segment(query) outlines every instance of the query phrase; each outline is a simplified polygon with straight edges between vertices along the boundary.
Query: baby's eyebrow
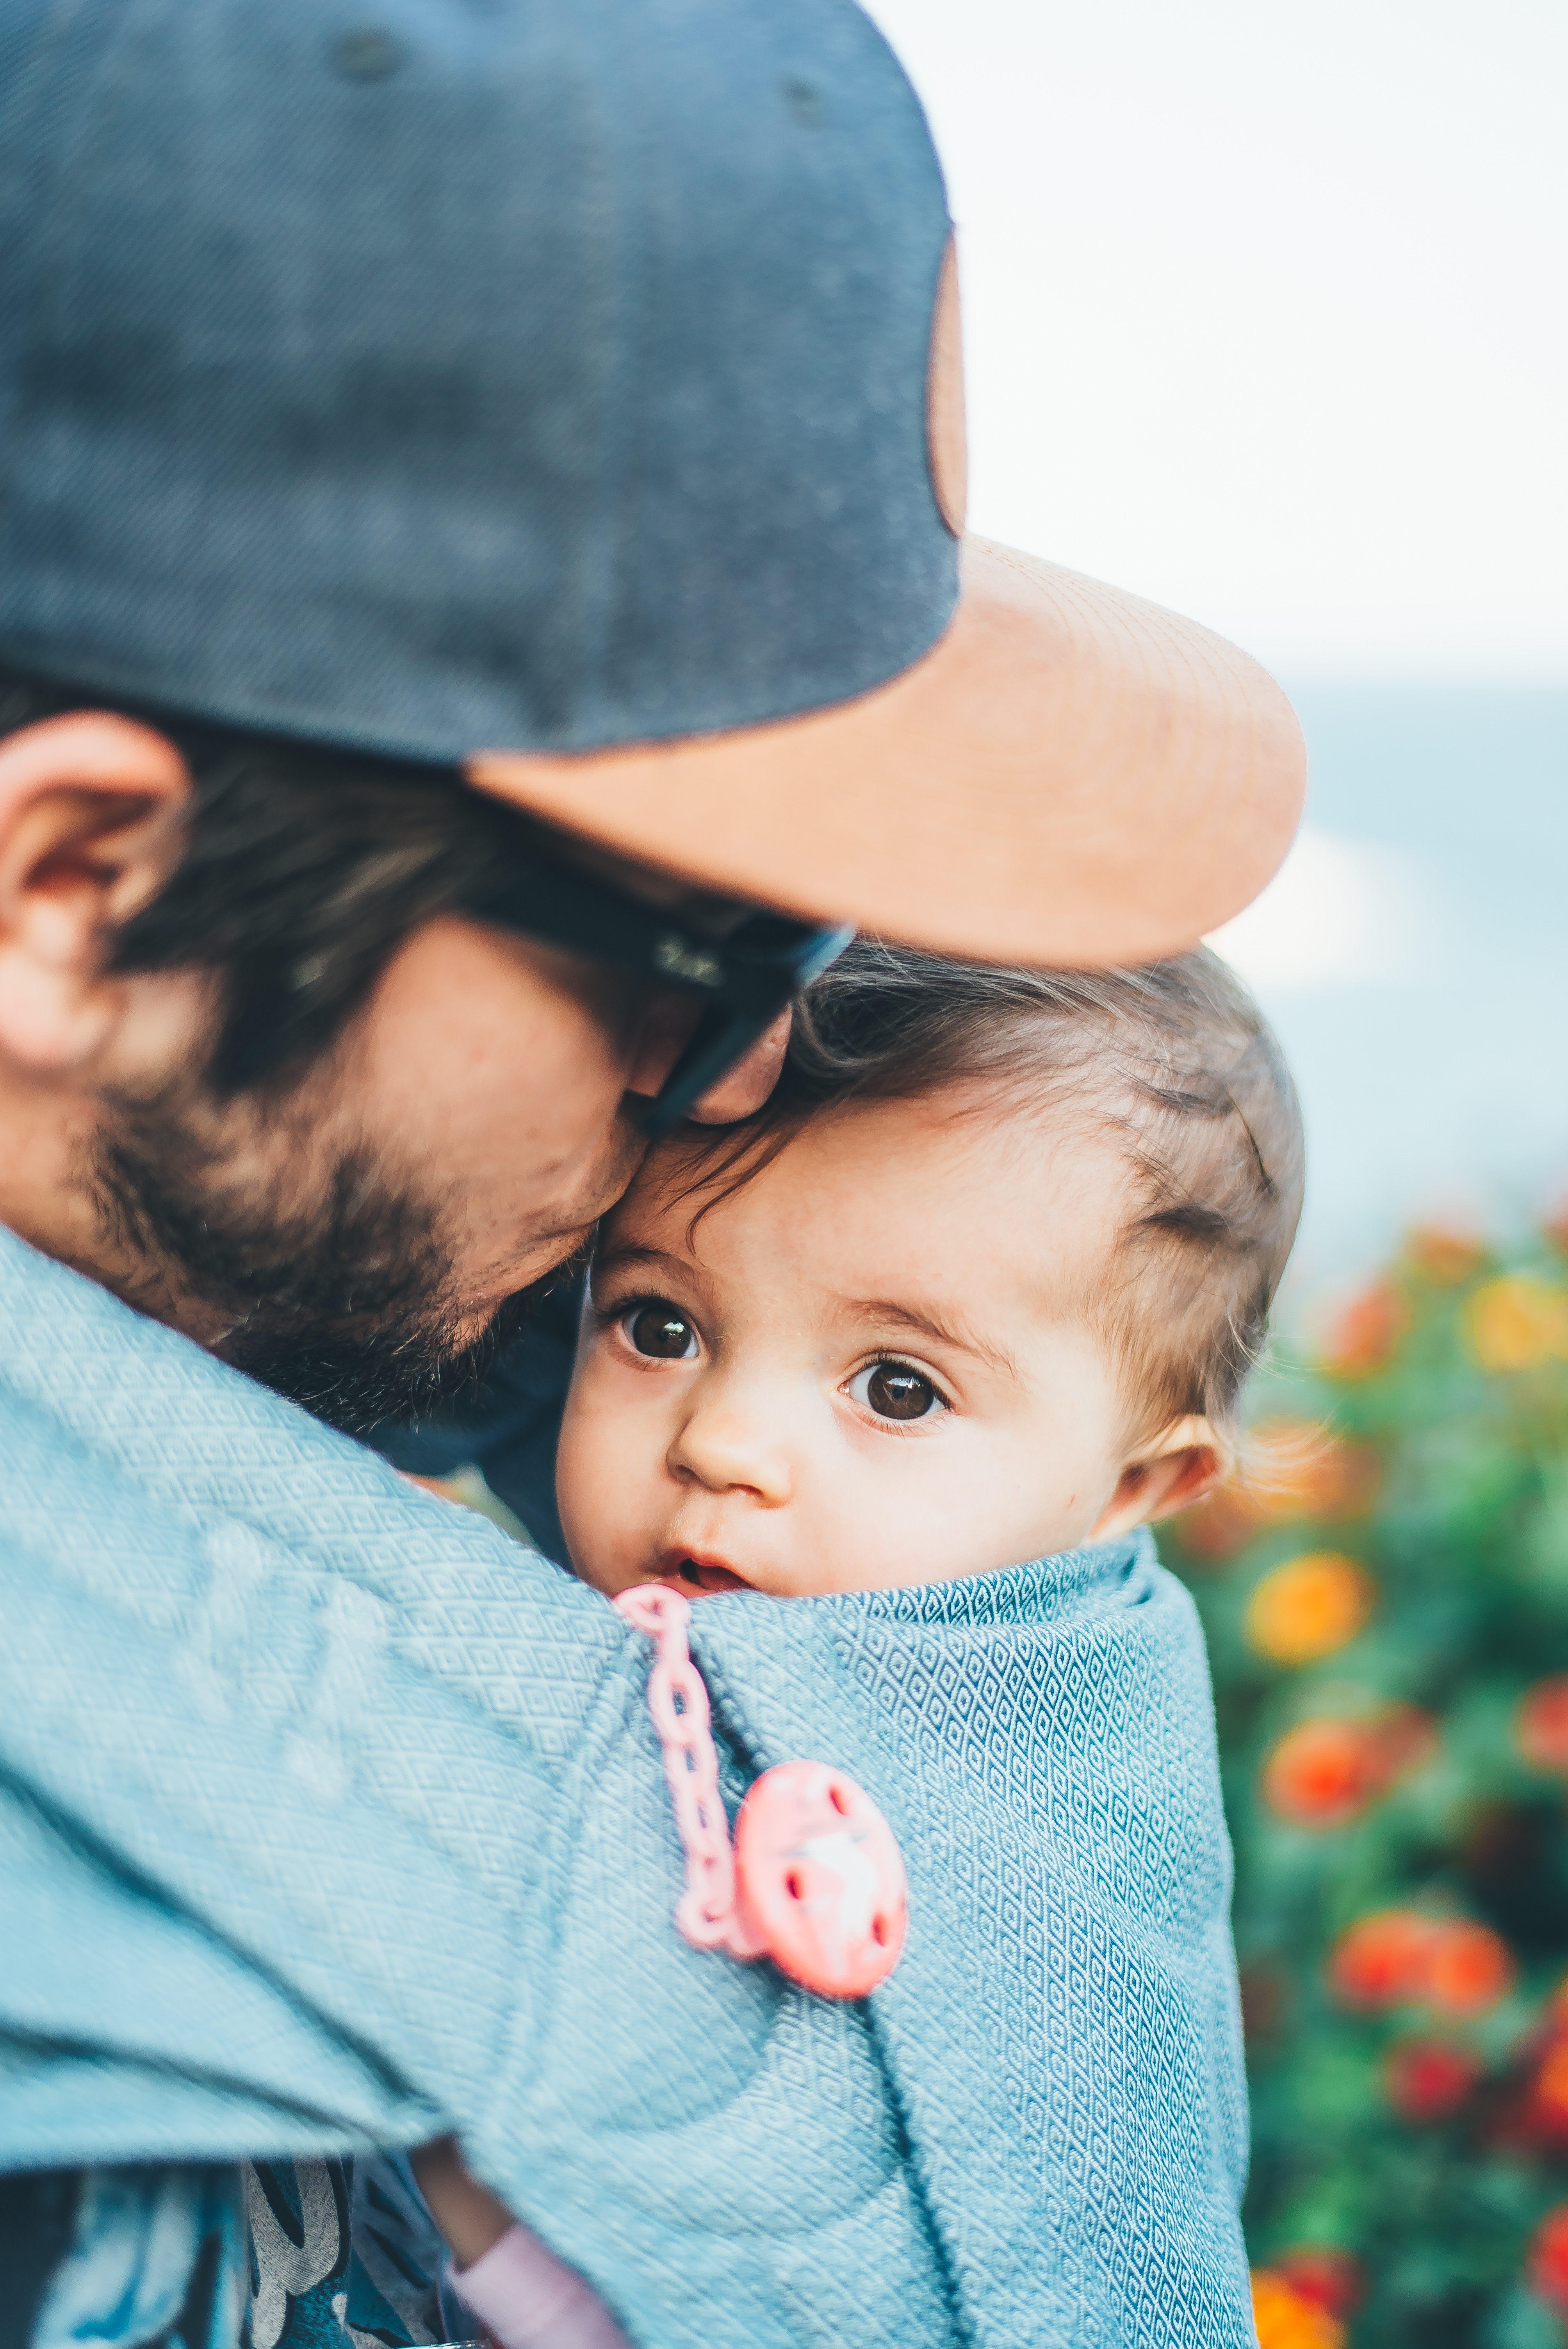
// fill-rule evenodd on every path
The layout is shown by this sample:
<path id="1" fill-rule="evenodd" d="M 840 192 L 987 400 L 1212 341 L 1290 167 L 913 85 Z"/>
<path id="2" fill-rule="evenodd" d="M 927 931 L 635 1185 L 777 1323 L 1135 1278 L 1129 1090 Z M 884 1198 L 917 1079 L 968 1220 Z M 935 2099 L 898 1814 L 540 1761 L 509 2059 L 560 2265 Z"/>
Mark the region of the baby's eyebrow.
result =
<path id="1" fill-rule="evenodd" d="M 638 1267 L 689 1273 L 692 1268 L 687 1260 L 653 1246 L 627 1241 L 616 1243 L 596 1254 L 593 1269 L 595 1274 Z"/>
<path id="2" fill-rule="evenodd" d="M 965 1352 L 1016 1381 L 1020 1375 L 1016 1360 L 1004 1349 L 985 1342 L 952 1318 L 944 1316 L 933 1309 L 889 1299 L 844 1299 L 845 1309 L 854 1319 L 881 1328 L 893 1327 Z"/>

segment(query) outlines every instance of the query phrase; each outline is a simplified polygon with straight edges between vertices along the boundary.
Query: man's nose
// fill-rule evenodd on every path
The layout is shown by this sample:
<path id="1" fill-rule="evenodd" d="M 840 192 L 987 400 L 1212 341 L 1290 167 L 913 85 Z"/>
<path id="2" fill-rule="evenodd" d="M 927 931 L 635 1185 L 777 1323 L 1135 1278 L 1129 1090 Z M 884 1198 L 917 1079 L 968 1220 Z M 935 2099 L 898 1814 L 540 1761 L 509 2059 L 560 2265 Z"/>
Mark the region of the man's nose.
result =
<path id="1" fill-rule="evenodd" d="M 698 1123 L 726 1123 L 750 1114 L 769 1099 L 777 1084 L 789 1044 L 792 1022 L 792 1008 L 787 1007 L 732 1067 L 694 1104 L 690 1115 Z"/>
<path id="2" fill-rule="evenodd" d="M 701 1002 L 692 996 L 661 991 L 651 996 L 643 1009 L 624 1087 L 628 1092 L 649 1099 L 655 1097 L 695 1033 L 701 1016 Z"/>
<path id="3" fill-rule="evenodd" d="M 669 1468 L 677 1480 L 697 1484 L 713 1492 L 745 1490 L 767 1506 L 779 1506 L 789 1498 L 794 1480 L 779 1411 L 770 1411 L 762 1393 L 744 1394 L 727 1385 L 717 1393 L 697 1392 L 674 1438 L 667 1455 Z"/>
<path id="4" fill-rule="evenodd" d="M 782 1067 L 792 1025 L 792 1009 L 787 1006 L 728 1069 L 694 1103 L 688 1115 L 698 1123 L 727 1123 L 750 1114 L 771 1095 Z M 625 1082 L 626 1092 L 650 1100 L 656 1097 L 697 1029 L 703 1006 L 690 996 L 669 993 L 654 996 L 645 1009 Z"/>

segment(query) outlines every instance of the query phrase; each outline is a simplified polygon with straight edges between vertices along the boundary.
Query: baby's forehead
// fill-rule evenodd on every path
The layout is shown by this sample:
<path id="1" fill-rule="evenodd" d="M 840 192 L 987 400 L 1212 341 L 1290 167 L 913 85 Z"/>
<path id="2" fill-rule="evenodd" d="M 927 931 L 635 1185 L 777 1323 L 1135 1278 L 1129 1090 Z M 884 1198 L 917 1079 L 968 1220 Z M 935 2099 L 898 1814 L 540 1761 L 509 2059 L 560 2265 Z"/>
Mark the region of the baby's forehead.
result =
<path id="1" fill-rule="evenodd" d="M 702 1265 L 733 1256 L 737 1246 L 789 1243 L 793 1252 L 833 1259 L 846 1278 L 857 1255 L 878 1266 L 916 1257 L 923 1278 L 973 1282 L 995 1269 L 1024 1285 L 1035 1301 L 1063 1305 L 1099 1275 L 1108 1278 L 1127 1213 L 1130 1174 L 1124 1148 L 1090 1118 L 1026 1106 L 974 1086 L 912 1098 L 838 1104 L 791 1131 L 677 1137 L 654 1150 L 602 1228 L 602 1247 L 648 1246 Z"/>

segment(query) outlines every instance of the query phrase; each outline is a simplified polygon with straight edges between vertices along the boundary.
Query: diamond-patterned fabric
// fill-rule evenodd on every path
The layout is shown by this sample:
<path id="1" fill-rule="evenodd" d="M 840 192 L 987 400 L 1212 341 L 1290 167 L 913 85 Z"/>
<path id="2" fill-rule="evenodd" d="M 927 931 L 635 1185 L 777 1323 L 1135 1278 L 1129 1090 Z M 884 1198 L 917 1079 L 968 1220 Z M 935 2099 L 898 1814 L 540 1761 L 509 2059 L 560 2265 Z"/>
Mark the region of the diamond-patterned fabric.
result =
<path id="1" fill-rule="evenodd" d="M 672 1928 L 682 1864 L 644 1697 L 648 1651 L 597 1596 L 63 1268 L 0 1237 L 0 1886 L 8 1949 L 0 1986 L 0 2167 L 330 2155 L 459 2129 L 473 2167 L 599 2289 L 645 2349 L 1242 2349 L 1253 2340 L 1237 2210 L 1245 2148 L 1223 1836 L 1204 1658 L 1191 1606 L 1142 1537 L 965 1582 L 785 1605 L 741 1594 L 704 1600 L 693 1620 L 732 1801 L 758 1768 L 803 1754 L 841 1765 L 869 1789 L 899 1835 L 912 1883 L 909 1945 L 887 1985 L 849 2007 L 810 1998 L 772 1970 L 689 1950 Z"/>

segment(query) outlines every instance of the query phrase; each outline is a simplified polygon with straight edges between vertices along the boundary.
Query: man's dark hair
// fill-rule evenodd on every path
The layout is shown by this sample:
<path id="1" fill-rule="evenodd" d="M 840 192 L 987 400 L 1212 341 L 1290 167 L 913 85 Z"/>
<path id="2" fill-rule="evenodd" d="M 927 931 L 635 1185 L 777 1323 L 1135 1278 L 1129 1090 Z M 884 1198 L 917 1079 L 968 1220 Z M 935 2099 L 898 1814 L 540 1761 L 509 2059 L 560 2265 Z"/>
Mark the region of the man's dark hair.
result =
<path id="1" fill-rule="evenodd" d="M 471 787 L 457 769 L 366 757 L 139 709 L 88 691 L 0 671 L 0 736 L 70 709 L 118 709 L 166 734 L 185 757 L 193 782 L 181 854 L 163 889 L 119 929 L 108 952 L 108 968 L 123 975 L 188 968 L 210 971 L 220 989 L 220 1017 L 204 1081 L 217 1097 L 288 1081 L 325 1049 L 367 997 L 401 943 L 428 918 L 459 909 L 513 866 L 526 867 L 537 835 L 529 819 Z"/>
<path id="2" fill-rule="evenodd" d="M 406 938 L 430 917 L 464 909 L 527 869 L 536 849 L 531 821 L 472 788 L 456 770 L 375 759 L 200 722 L 0 668 L 0 736 L 65 711 L 108 709 L 152 726 L 178 747 L 193 778 L 179 855 L 164 885 L 108 943 L 107 968 L 123 974 L 199 969 L 216 988 L 217 1020 L 203 1060 L 148 1098 L 118 1096 L 92 1149 L 91 1176 L 99 1216 L 129 1254 L 177 1271 L 181 1283 L 232 1323 L 215 1351 L 350 1433 L 418 1415 L 473 1385 L 528 1310 L 531 1291 L 507 1300 L 477 1335 L 453 1324 L 442 1299 L 447 1256 L 429 1201 L 397 1185 L 364 1144 L 346 1148 L 325 1170 L 324 1195 L 301 1206 L 230 1183 L 206 1128 L 190 1115 L 192 1093 L 222 1102 L 251 1092 L 271 1111 L 342 1031 Z"/>
<path id="3" fill-rule="evenodd" d="M 1131 1171 L 1130 1204 L 1110 1282 L 1087 1307 L 1129 1370 L 1142 1433 L 1191 1413 L 1231 1431 L 1242 1386 L 1263 1347 L 1270 1309 L 1295 1237 L 1304 1191 L 1304 1140 L 1297 1096 L 1275 1040 L 1239 978 L 1206 948 L 1126 972 L 1053 972 L 970 963 L 863 938 L 806 991 L 778 1090 L 755 1118 L 724 1134 L 686 1133 L 697 1215 L 774 1158 L 808 1120 L 858 1102 L 917 1099 L 950 1090 L 977 1092 L 981 1109 L 1081 1120 L 1113 1134 Z"/>

